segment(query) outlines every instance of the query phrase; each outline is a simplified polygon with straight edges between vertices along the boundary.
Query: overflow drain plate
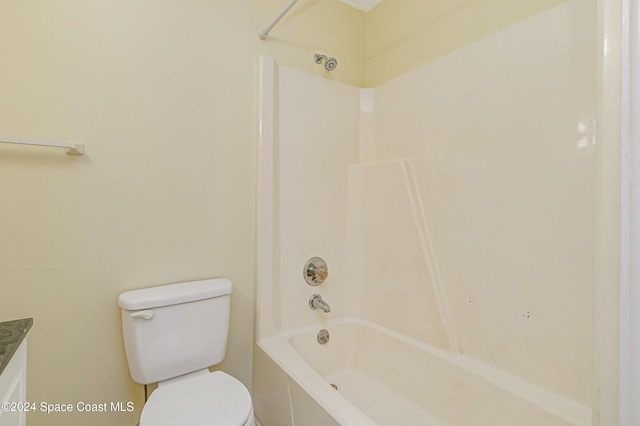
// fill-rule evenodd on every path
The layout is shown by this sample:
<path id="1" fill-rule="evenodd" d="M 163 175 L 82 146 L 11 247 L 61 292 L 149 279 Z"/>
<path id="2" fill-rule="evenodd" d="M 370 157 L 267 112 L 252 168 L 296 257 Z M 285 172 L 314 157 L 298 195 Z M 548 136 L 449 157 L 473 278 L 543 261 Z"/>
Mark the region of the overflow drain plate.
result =
<path id="1" fill-rule="evenodd" d="M 317 335 L 317 339 L 318 343 L 322 344 L 322 345 L 326 344 L 329 340 L 330 336 L 329 337 L 329 332 L 325 329 L 323 329 L 319 331 Z"/>

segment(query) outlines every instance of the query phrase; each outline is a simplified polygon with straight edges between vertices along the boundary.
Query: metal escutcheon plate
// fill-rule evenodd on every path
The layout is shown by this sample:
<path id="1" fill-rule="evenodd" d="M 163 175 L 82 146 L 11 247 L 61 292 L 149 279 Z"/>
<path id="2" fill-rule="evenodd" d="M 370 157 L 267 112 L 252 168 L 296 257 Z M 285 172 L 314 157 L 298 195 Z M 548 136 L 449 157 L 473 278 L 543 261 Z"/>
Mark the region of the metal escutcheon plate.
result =
<path id="1" fill-rule="evenodd" d="M 327 343 L 328 342 L 330 338 L 329 333 L 326 329 L 323 329 L 319 331 L 317 335 L 317 339 L 318 343 L 323 344 L 323 345 Z"/>
<path id="2" fill-rule="evenodd" d="M 322 258 L 318 257 L 313 257 L 306 262 L 303 269 L 303 276 L 305 280 L 308 284 L 312 286 L 316 286 L 324 282 L 328 275 L 328 267 L 326 263 Z"/>

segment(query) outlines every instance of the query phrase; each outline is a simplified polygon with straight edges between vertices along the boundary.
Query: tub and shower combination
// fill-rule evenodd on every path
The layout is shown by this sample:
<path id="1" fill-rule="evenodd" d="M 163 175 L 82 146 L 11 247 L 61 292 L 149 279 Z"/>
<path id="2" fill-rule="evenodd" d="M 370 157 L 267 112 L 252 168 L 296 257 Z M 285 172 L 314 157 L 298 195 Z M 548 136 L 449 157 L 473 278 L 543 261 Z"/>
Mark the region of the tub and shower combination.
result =
<path id="1" fill-rule="evenodd" d="M 360 89 L 283 67 L 266 57 L 260 59 L 260 125 L 257 293 L 257 343 L 254 353 L 254 403 L 257 415 L 266 426 L 405 426 L 586 426 L 591 424 L 592 352 L 593 281 L 592 254 L 593 145 L 589 134 L 595 113 L 592 80 L 583 71 L 595 68 L 589 42 L 574 36 L 592 23 L 570 1 L 374 88 Z M 302 275 L 308 260 L 323 257 L 329 272 L 321 284 L 310 286 Z M 315 310 L 309 299 L 317 293 L 326 304 Z"/>
<path id="2" fill-rule="evenodd" d="M 584 407 L 460 355 L 456 355 L 420 342 L 358 318 L 347 318 L 328 322 L 326 326 L 330 333 L 330 342 L 324 345 L 317 343 L 317 327 L 310 327 L 289 332 L 261 342 L 262 349 L 277 362 L 335 421 L 326 423 L 309 419 L 303 424 L 316 425 L 330 424 L 351 425 L 412 425 L 419 426 L 492 425 L 544 426 L 590 425 L 590 415 Z"/>

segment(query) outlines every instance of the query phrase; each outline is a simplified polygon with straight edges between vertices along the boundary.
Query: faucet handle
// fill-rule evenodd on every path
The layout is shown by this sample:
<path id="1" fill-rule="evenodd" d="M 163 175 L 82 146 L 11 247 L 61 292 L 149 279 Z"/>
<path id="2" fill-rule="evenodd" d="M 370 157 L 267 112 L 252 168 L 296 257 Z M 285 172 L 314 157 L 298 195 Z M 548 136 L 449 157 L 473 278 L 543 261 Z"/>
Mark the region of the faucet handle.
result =
<path id="1" fill-rule="evenodd" d="M 318 257 L 313 257 L 307 261 L 303 269 L 303 276 L 305 280 L 308 284 L 312 286 L 316 286 L 324 282 L 328 276 L 328 267 L 326 263 L 322 258 Z"/>

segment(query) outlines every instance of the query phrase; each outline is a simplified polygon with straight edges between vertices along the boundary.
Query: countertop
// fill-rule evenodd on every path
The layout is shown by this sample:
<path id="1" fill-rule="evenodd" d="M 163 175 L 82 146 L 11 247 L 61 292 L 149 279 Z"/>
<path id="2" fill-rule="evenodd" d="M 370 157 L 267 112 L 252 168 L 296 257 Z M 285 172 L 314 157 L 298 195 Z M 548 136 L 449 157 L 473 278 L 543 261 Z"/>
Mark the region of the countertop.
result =
<path id="1" fill-rule="evenodd" d="M 32 318 L 24 318 L 26 319 L 12 320 L 13 321 L 0 322 L 0 375 L 3 372 L 34 322 Z"/>

